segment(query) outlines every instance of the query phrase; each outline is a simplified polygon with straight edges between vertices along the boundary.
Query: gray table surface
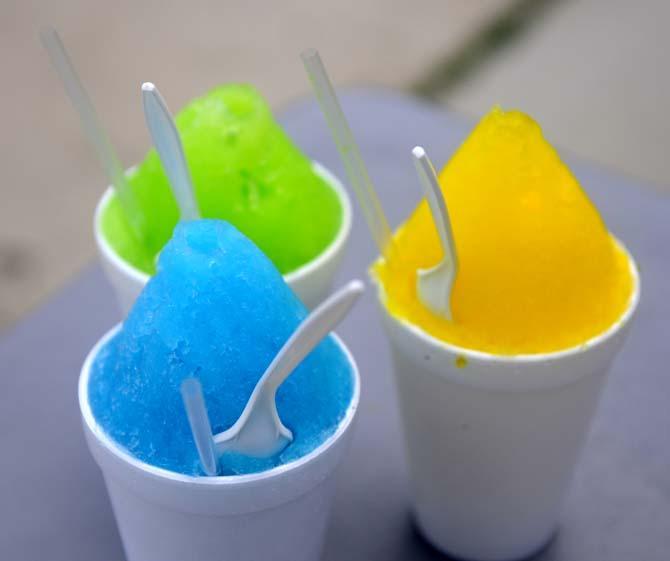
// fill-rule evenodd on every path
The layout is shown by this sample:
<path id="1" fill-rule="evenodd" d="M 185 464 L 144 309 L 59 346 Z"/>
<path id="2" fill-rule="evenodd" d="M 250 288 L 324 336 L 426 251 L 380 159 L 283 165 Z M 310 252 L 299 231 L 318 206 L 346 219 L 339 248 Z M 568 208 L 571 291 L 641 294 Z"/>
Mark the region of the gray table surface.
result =
<path id="1" fill-rule="evenodd" d="M 614 233 L 624 240 L 637 259 L 642 273 L 642 299 L 635 327 L 612 372 L 565 508 L 559 535 L 537 560 L 578 560 L 667 561 L 670 557 L 670 377 L 667 366 L 670 305 L 668 250 L 670 242 L 670 200 L 631 179 L 568 159 Z M 98 561 L 124 559 L 120 542 L 100 474 L 86 448 L 80 424 L 76 394 L 77 379 L 84 356 L 97 339 L 119 319 L 110 289 L 97 266 L 92 266 L 41 307 L 0 338 L 0 560 Z M 372 290 L 338 330 L 358 359 L 363 381 L 363 395 L 355 441 L 339 475 L 339 487 L 324 556 L 326 560 L 368 561 L 423 560 L 444 558 L 422 540 L 412 527 L 408 504 L 407 480 L 387 347 L 374 306 Z M 440 108 L 386 91 L 357 89 L 344 94 L 342 101 L 392 224 L 397 224 L 420 198 L 409 150 L 417 143 L 423 144 L 436 162 L 444 162 L 473 124 Z M 343 168 L 315 103 L 304 100 L 283 110 L 280 120 L 304 151 L 343 177 Z M 360 215 L 356 214 L 351 244 L 339 276 L 340 283 L 355 276 L 362 277 L 375 252 Z"/>

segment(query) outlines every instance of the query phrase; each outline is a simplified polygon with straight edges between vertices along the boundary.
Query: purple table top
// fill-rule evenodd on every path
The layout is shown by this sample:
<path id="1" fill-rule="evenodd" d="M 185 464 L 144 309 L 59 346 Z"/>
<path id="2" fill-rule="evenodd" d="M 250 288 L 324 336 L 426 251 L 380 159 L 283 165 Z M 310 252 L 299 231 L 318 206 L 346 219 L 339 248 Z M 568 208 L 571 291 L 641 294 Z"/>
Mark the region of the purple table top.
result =
<path id="1" fill-rule="evenodd" d="M 642 298 L 636 323 L 611 375 L 566 504 L 559 535 L 537 560 L 583 560 L 667 561 L 670 557 L 670 385 L 668 332 L 670 315 L 670 199 L 635 180 L 566 158 L 600 209 L 611 230 L 626 243 L 638 261 L 642 276 Z M 0 559 L 67 561 L 121 560 L 123 553 L 101 476 L 86 448 L 77 411 L 76 386 L 81 363 L 92 344 L 119 319 L 110 288 L 97 265 L 90 266 L 42 307 L 0 337 L 0 428 L 3 451 L 0 460 Z M 327 561 L 387 561 L 444 559 L 415 533 L 410 519 L 406 473 L 387 346 L 375 308 L 371 290 L 338 331 L 357 358 L 363 378 L 363 395 L 355 441 L 339 475 L 338 491 L 324 556 Z M 437 163 L 445 161 L 473 123 L 432 105 L 386 91 L 357 89 L 343 95 L 343 104 L 392 224 L 397 224 L 420 198 L 410 154 L 411 146 L 422 143 Z M 284 109 L 280 121 L 306 153 L 344 178 L 343 169 L 318 108 L 310 99 Z M 362 277 L 375 252 L 357 208 L 352 238 L 338 281 Z"/>

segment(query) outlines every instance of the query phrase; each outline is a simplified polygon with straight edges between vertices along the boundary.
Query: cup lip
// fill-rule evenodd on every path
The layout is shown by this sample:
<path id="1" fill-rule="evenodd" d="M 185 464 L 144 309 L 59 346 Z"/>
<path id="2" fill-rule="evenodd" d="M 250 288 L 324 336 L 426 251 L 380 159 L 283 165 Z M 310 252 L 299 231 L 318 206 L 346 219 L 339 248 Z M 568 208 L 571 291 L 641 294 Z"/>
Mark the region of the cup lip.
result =
<path id="1" fill-rule="evenodd" d="M 88 395 L 88 386 L 92 364 L 102 348 L 121 331 L 122 323 L 118 323 L 103 335 L 89 352 L 83 364 L 78 381 L 78 399 L 81 416 L 86 427 L 105 449 L 119 460 L 136 470 L 153 477 L 178 483 L 201 486 L 241 486 L 265 481 L 295 472 L 331 449 L 350 428 L 355 417 L 360 402 L 360 374 L 355 359 L 348 348 L 335 332 L 331 334 L 345 356 L 351 367 L 353 382 L 352 396 L 348 406 L 334 433 L 312 451 L 292 461 L 264 471 L 239 475 L 207 476 L 191 476 L 151 465 L 134 457 L 108 435 L 96 420 L 91 408 Z"/>
<path id="2" fill-rule="evenodd" d="M 613 337 L 627 324 L 634 314 L 640 299 L 640 277 L 638 267 L 632 255 L 626 247 L 616 236 L 612 235 L 614 242 L 626 255 L 633 284 L 631 293 L 626 307 L 622 314 L 608 328 L 587 340 L 567 348 L 543 353 L 499 354 L 463 347 L 437 338 L 418 326 L 403 318 L 398 317 L 389 311 L 386 305 L 386 293 L 382 284 L 374 274 L 369 274 L 377 289 L 377 297 L 385 315 L 402 329 L 423 342 L 464 358 L 481 362 L 514 365 L 556 362 L 582 354 L 596 347 L 600 346 Z M 379 263 L 381 257 L 374 262 Z"/>
<path id="3" fill-rule="evenodd" d="M 312 169 L 321 177 L 336 194 L 342 211 L 340 226 L 333 240 L 316 257 L 297 268 L 283 275 L 285 281 L 292 285 L 309 276 L 337 255 L 345 244 L 351 229 L 353 215 L 351 201 L 347 192 L 341 181 L 327 168 L 317 161 L 312 160 Z M 105 259 L 122 272 L 124 276 L 129 277 L 136 283 L 143 285 L 148 282 L 150 275 L 126 261 L 116 252 L 103 233 L 102 224 L 102 217 L 114 194 L 113 188 L 109 186 L 97 203 L 94 214 L 93 226 L 95 241 Z M 125 172 L 128 173 L 134 170 L 136 166 L 132 166 Z"/>

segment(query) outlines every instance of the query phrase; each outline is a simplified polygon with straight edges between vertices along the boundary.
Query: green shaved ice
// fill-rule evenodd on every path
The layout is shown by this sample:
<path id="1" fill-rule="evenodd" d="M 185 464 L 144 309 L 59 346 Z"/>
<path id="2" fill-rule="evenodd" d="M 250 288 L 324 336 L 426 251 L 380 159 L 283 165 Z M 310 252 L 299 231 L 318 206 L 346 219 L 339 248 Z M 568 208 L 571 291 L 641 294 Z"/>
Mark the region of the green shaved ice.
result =
<path id="1" fill-rule="evenodd" d="M 104 238 L 113 249 L 120 257 L 140 270 L 153 275 L 155 271 L 155 254 L 151 253 L 144 244 L 138 243 L 136 237 L 130 227 L 118 197 L 114 195 L 110 198 L 106 207 L 102 209 L 101 218 L 101 228 Z"/>
<path id="2" fill-rule="evenodd" d="M 253 241 L 274 263 L 283 274 L 293 271 L 319 255 L 335 238 L 341 224 L 341 207 L 338 197 L 329 184 L 316 174 L 309 159 L 303 155 L 274 120 L 268 105 L 255 89 L 247 85 L 229 85 L 214 89 L 206 95 L 191 102 L 175 118 L 182 139 L 193 182 L 200 211 L 203 217 L 223 219 L 231 223 Z M 142 163 L 129 174 L 129 182 L 137 197 L 147 224 L 143 243 L 135 242 L 127 221 L 115 197 L 103 212 L 102 227 L 105 238 L 121 257 L 145 272 L 153 274 L 154 258 L 169 239 L 178 220 L 178 209 L 156 152 L 152 149 Z"/>

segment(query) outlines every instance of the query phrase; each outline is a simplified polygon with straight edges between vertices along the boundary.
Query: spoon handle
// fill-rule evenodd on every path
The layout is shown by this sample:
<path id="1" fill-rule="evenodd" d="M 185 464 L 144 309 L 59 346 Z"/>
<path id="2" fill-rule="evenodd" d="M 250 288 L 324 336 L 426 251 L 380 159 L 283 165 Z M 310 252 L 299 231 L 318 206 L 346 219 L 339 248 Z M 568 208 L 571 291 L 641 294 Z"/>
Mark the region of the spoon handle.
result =
<path id="1" fill-rule="evenodd" d="M 365 286 L 358 280 L 353 280 L 317 307 L 300 325 L 280 350 L 266 371 L 265 376 L 267 385 L 272 388 L 277 389 L 294 369 L 305 357 L 346 315 L 363 291 Z"/>
<path id="2" fill-rule="evenodd" d="M 452 266 L 455 272 L 458 268 L 458 260 L 454 240 L 453 232 L 449 215 L 445 200 L 433 165 L 425 151 L 422 147 L 418 146 L 412 150 L 415 166 L 432 214 L 438 233 L 442 247 L 446 257 Z"/>
<path id="3" fill-rule="evenodd" d="M 177 200 L 180 210 L 181 220 L 194 220 L 199 218 L 199 212 L 195 199 L 190 175 L 181 140 L 169 110 L 157 87 L 151 83 L 147 82 L 142 85 L 142 98 L 146 122 L 152 138 Z"/>
<path id="4" fill-rule="evenodd" d="M 53 65 L 65 87 L 66 93 L 79 116 L 83 131 L 94 148 L 102 167 L 119 198 L 120 202 L 138 240 L 142 241 L 144 234 L 144 228 L 143 215 L 136 197 L 126 179 L 124 171 L 105 131 L 98 117 L 92 102 L 85 89 L 70 59 L 63 43 L 57 31 L 51 27 L 45 27 L 40 34 L 42 43 L 49 54 Z"/>
<path id="5" fill-rule="evenodd" d="M 318 52 L 314 49 L 307 49 L 300 55 L 318 102 L 324 115 L 343 162 L 349 180 L 356 193 L 360 206 L 373 238 L 381 254 L 387 256 L 390 252 L 393 241 L 390 228 L 358 147 L 342 109 L 332 84 Z"/>
<path id="6" fill-rule="evenodd" d="M 200 459 L 203 470 L 208 476 L 216 476 L 218 473 L 218 464 L 212 432 L 211 426 L 207 412 L 201 385 L 198 379 L 194 378 L 188 378 L 182 381 L 180 389 L 183 401 L 193 436 Z"/>

